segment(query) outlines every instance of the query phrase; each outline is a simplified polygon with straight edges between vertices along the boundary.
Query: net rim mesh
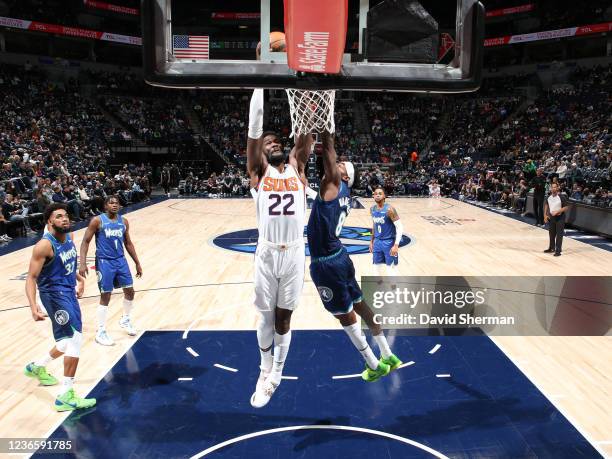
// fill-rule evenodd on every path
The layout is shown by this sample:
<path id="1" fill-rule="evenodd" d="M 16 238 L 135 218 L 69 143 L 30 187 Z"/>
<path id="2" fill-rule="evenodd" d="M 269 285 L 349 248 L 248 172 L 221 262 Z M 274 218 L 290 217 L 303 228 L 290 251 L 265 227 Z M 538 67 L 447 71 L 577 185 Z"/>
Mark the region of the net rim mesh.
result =
<path id="1" fill-rule="evenodd" d="M 332 135 L 335 131 L 334 115 L 335 97 L 335 90 L 310 90 L 286 89 L 289 102 L 292 125 L 292 130 L 291 137 L 313 133 L 328 132 Z"/>

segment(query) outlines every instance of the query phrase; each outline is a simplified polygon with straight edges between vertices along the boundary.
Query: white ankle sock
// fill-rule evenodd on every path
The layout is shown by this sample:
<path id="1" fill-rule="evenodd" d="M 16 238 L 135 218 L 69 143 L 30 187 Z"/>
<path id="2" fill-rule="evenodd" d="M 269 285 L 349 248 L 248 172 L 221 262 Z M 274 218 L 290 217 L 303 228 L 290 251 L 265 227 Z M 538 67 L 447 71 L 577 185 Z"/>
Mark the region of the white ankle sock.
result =
<path id="1" fill-rule="evenodd" d="M 63 380 L 62 381 L 62 394 L 66 393 L 69 390 L 73 387 L 74 379 L 74 377 L 70 377 L 64 376 Z"/>
<path id="2" fill-rule="evenodd" d="M 287 334 L 281 335 L 275 332 L 274 339 L 274 352 L 272 370 L 270 377 L 273 383 L 280 384 L 285 361 L 289 350 L 291 339 L 291 330 L 286 333 Z"/>
<path id="3" fill-rule="evenodd" d="M 365 335 L 362 332 L 360 328 L 358 323 L 356 323 L 351 325 L 343 327 L 345 331 L 358 351 L 360 352 L 369 368 L 374 369 L 378 368 L 378 360 L 375 356 L 367 342 Z"/>
<path id="4" fill-rule="evenodd" d="M 39 359 L 37 359 L 34 363 L 35 366 L 40 366 L 44 367 L 54 358 L 48 353 L 47 352 L 44 356 Z"/>
<path id="5" fill-rule="evenodd" d="M 381 352 L 383 358 L 388 358 L 392 353 L 390 349 L 389 345 L 383 332 L 382 332 L 378 335 L 373 335 L 373 337 L 379 348 Z"/>
<path id="6" fill-rule="evenodd" d="M 108 310 L 108 306 L 103 305 L 99 304 L 97 308 L 97 313 L 98 327 L 99 331 L 100 329 L 104 330 L 105 328 L 107 314 Z"/>
<path id="7" fill-rule="evenodd" d="M 124 298 L 123 303 L 124 317 L 128 317 L 128 319 L 133 308 L 133 300 L 128 300 Z"/>

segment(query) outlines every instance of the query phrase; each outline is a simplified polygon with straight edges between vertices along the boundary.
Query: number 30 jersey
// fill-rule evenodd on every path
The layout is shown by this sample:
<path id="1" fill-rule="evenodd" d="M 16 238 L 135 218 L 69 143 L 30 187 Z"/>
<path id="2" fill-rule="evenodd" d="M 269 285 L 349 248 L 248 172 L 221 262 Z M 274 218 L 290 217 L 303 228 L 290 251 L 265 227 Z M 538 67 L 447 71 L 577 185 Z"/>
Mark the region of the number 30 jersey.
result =
<path id="1" fill-rule="evenodd" d="M 341 181 L 337 197 L 330 201 L 324 201 L 319 193 L 317 197 L 313 203 L 308 223 L 307 235 L 310 253 L 310 257 L 323 257 L 331 255 L 340 250 L 343 246 L 339 238 L 346 218 L 350 212 L 351 208 L 350 187 L 343 181 Z"/>
<path id="2" fill-rule="evenodd" d="M 96 234 L 96 258 L 105 259 L 116 259 L 124 257 L 124 251 L 123 244 L 125 231 L 126 227 L 122 219 L 121 215 L 117 215 L 117 219 L 114 221 L 109 219 L 107 215 L 104 213 L 99 215 L 100 221 L 100 226 Z"/>
<path id="3" fill-rule="evenodd" d="M 258 189 L 254 197 L 256 203 L 259 238 L 277 244 L 288 243 L 303 239 L 306 209 L 306 200 L 305 187 L 293 165 L 286 164 L 283 173 L 279 172 L 275 167 L 268 166 L 264 175 L 259 182 Z"/>

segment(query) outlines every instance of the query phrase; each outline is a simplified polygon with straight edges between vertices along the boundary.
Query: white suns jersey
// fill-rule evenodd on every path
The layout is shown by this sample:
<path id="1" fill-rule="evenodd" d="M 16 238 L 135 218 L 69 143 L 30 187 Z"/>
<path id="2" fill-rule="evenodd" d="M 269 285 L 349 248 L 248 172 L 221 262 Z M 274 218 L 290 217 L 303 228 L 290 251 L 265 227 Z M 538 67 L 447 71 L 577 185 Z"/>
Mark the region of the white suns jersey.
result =
<path id="1" fill-rule="evenodd" d="M 274 167 L 268 166 L 264 175 L 260 181 L 256 193 L 251 192 L 256 203 L 259 237 L 270 242 L 279 244 L 293 242 L 297 240 L 303 240 L 306 210 L 306 203 L 305 188 L 295 168 L 291 164 L 286 164 L 284 171 L 280 172 Z"/>

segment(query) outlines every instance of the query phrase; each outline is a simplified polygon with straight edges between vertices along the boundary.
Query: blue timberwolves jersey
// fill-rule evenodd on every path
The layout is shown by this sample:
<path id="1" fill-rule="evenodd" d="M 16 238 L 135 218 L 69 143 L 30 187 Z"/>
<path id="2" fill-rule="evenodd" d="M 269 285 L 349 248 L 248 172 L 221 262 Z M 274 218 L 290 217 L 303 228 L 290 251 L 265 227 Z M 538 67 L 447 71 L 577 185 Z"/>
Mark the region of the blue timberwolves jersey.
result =
<path id="1" fill-rule="evenodd" d="M 344 181 L 341 182 L 338 195 L 334 200 L 328 201 L 324 201 L 319 193 L 313 203 L 307 227 L 307 236 L 309 247 L 311 257 L 321 257 L 328 256 L 336 252 L 343 247 L 339 237 L 341 233 L 344 222 L 351 209 L 350 189 Z"/>
<path id="2" fill-rule="evenodd" d="M 377 205 L 372 206 L 371 213 L 373 221 L 374 237 L 375 239 L 384 240 L 394 240 L 396 236 L 396 229 L 393 221 L 386 215 L 389 209 L 389 205 L 385 204 L 382 209 L 379 209 Z"/>
<path id="3" fill-rule="evenodd" d="M 76 286 L 76 269 L 77 253 L 75 245 L 67 233 L 65 243 L 60 243 L 52 234 L 48 233 L 42 237 L 51 242 L 54 254 L 53 258 L 45 263 L 41 271 L 37 280 L 38 288 L 40 292 L 67 291 L 74 290 Z"/>
<path id="4" fill-rule="evenodd" d="M 124 250 L 123 245 L 125 230 L 125 225 L 120 215 L 117 215 L 117 221 L 111 221 L 105 213 L 99 215 L 101 223 L 101 225 L 96 234 L 96 258 L 113 259 L 124 257 Z"/>

